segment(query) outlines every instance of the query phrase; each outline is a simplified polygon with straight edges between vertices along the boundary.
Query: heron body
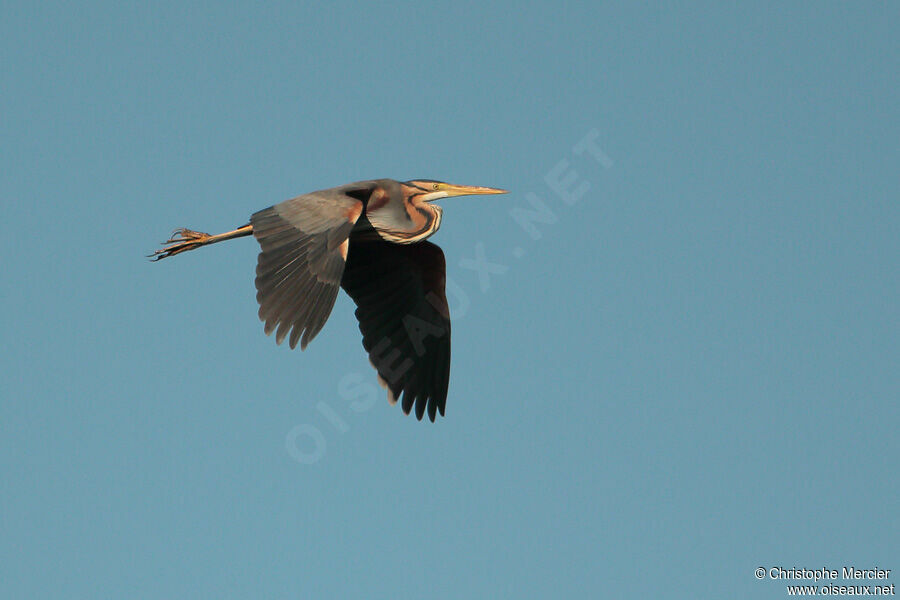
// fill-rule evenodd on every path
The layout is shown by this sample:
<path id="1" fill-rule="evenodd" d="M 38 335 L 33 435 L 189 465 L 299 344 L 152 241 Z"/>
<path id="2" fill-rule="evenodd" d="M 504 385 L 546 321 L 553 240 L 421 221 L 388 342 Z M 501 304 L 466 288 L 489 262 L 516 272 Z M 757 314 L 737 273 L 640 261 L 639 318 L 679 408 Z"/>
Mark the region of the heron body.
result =
<path id="1" fill-rule="evenodd" d="M 437 413 L 444 415 L 449 382 L 450 354 L 450 316 L 445 293 L 445 259 L 440 247 L 425 241 L 441 227 L 442 209 L 431 202 L 440 198 L 465 195 L 506 193 L 500 189 L 454 185 L 432 180 L 399 181 L 380 179 L 353 183 L 302 195 L 252 214 L 249 225 L 216 236 L 180 228 L 152 258 L 158 260 L 216 242 L 253 235 L 261 246 L 256 269 L 257 300 L 266 335 L 274 333 L 278 345 L 288 338 L 290 347 L 304 349 L 323 327 L 335 303 L 339 288 L 343 288 L 358 306 L 356 311 L 365 349 L 392 404 L 399 400 L 406 415 L 413 410 L 420 421 L 426 412 L 433 422 Z"/>

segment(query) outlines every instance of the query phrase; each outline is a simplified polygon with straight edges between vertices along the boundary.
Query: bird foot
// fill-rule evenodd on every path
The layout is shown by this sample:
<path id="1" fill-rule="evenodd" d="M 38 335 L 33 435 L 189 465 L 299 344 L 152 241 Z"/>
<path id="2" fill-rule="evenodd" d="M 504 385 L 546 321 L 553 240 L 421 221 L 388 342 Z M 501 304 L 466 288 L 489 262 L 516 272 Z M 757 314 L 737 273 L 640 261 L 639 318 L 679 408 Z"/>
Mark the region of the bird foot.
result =
<path id="1" fill-rule="evenodd" d="M 178 254 L 185 251 L 192 250 L 205 244 L 213 237 L 209 234 L 195 231 L 185 228 L 179 228 L 172 233 L 170 239 L 166 240 L 163 244 L 172 244 L 161 249 L 157 250 L 151 255 L 148 256 L 151 260 L 156 261 Z"/>

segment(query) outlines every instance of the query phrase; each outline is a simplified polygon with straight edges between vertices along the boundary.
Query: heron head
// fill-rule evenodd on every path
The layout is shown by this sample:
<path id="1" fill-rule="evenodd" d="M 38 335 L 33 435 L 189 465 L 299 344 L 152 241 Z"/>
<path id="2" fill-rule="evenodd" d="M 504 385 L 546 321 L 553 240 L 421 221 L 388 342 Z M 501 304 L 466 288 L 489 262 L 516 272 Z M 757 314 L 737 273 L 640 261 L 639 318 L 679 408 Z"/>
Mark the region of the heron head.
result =
<path id="1" fill-rule="evenodd" d="M 474 195 L 500 194 L 507 193 L 507 190 L 486 187 L 476 186 L 457 185 L 439 181 L 423 179 L 408 181 L 403 184 L 407 198 L 415 196 L 419 200 L 427 202 L 447 197 Z"/>

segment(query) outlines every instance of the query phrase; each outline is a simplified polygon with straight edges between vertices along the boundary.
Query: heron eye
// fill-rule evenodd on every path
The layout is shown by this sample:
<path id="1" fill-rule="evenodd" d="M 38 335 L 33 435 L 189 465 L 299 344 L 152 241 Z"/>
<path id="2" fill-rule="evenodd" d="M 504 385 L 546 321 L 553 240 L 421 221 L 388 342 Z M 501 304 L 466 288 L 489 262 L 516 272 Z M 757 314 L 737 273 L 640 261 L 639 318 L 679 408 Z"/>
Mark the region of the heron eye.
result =
<path id="1" fill-rule="evenodd" d="M 435 183 L 433 185 L 433 189 L 436 190 L 439 188 L 439 184 Z"/>

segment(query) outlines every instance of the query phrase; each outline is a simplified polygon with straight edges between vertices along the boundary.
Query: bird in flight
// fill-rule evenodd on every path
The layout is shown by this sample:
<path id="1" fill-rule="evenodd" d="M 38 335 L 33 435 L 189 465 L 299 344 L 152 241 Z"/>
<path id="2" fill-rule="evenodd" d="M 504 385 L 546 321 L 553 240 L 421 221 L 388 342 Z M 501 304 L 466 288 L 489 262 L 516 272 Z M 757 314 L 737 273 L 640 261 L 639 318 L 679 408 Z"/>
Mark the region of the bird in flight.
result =
<path id="1" fill-rule="evenodd" d="M 150 258 L 158 260 L 221 241 L 253 235 L 261 247 L 256 270 L 258 313 L 267 335 L 274 332 L 278 345 L 288 338 L 290 347 L 304 349 L 323 327 L 335 303 L 339 286 L 353 299 L 365 348 L 392 405 L 399 400 L 405 415 L 414 410 L 419 421 L 426 412 L 433 423 L 438 412 L 444 415 L 449 382 L 450 358 L 450 316 L 445 291 L 445 260 L 441 248 L 425 240 L 439 230 L 443 210 L 430 202 L 444 197 L 507 193 L 501 189 L 451 184 L 433 180 L 395 181 L 387 178 L 348 184 L 299 196 L 252 214 L 249 225 L 215 235 L 180 228 Z"/>

